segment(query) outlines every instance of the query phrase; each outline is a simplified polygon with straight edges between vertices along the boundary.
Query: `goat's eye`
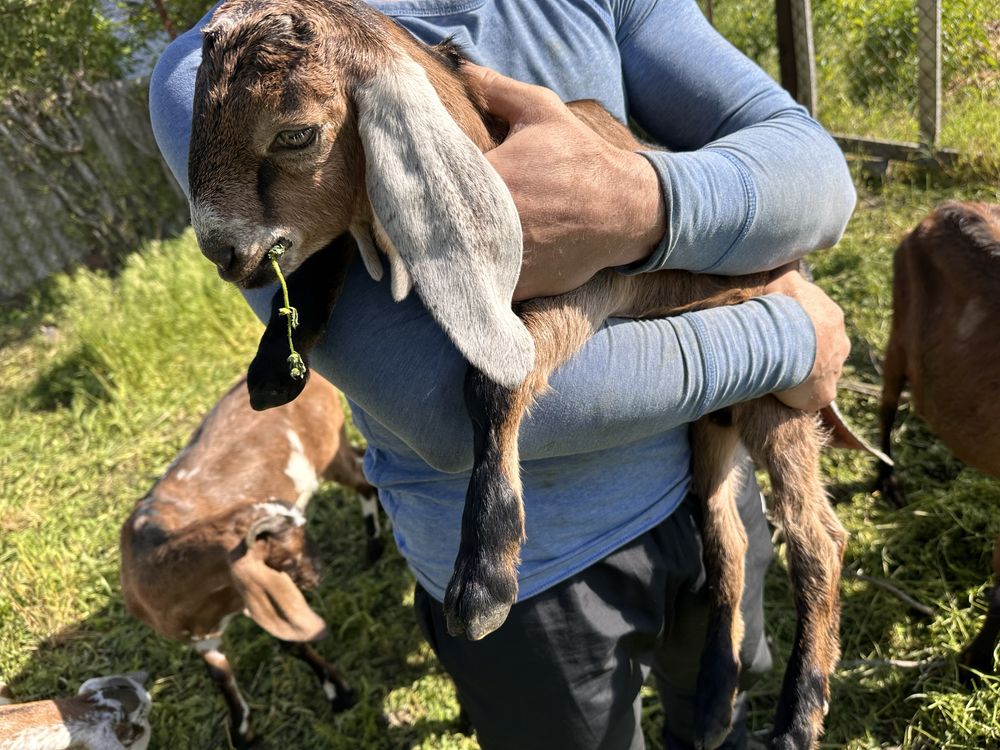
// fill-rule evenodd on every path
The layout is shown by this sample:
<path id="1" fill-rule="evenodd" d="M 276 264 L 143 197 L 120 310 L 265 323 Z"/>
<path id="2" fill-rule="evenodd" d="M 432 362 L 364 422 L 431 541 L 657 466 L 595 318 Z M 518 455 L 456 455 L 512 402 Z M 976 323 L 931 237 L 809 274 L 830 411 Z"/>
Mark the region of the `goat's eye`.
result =
<path id="1" fill-rule="evenodd" d="M 278 148 L 289 149 L 299 149 L 304 148 L 309 145 L 315 140 L 316 134 L 316 129 L 312 127 L 282 131 L 278 133 L 274 140 L 273 145 Z"/>

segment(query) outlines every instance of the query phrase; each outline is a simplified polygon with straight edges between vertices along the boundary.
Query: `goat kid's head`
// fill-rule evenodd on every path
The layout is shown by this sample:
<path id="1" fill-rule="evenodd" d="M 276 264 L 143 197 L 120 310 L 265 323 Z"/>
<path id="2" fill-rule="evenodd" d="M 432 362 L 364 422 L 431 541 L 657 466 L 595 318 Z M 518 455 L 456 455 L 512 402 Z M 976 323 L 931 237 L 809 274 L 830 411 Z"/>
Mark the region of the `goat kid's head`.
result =
<path id="1" fill-rule="evenodd" d="M 279 240 L 287 247 L 280 266 L 286 274 L 348 230 L 356 236 L 367 270 L 378 280 L 383 269 L 372 239 L 389 258 L 393 296 L 400 301 L 413 289 L 468 361 L 502 384 L 516 387 L 530 371 L 534 355 L 532 339 L 509 306 L 520 269 L 522 249 L 520 223 L 510 194 L 479 149 L 451 116 L 425 70 L 435 66 L 454 83 L 446 94 L 450 104 L 476 113 L 465 94 L 464 78 L 380 14 L 356 0 L 310 0 L 284 1 L 230 0 L 222 4 L 204 30 L 202 62 L 197 75 L 189 160 L 189 180 L 192 221 L 203 253 L 216 264 L 222 278 L 248 288 L 274 281 L 266 251 Z"/>
<path id="2" fill-rule="evenodd" d="M 308 605 L 301 590 L 314 587 L 319 581 L 318 566 L 305 530 L 305 518 L 293 504 L 278 500 L 252 505 L 252 519 L 242 541 L 230 555 L 230 569 L 234 585 L 243 599 L 247 614 L 259 625 L 271 634 L 284 641 L 303 642 L 315 641 L 326 635 L 326 623 Z"/>
<path id="3" fill-rule="evenodd" d="M 113 728 L 116 737 L 122 746 L 137 750 L 144 750 L 148 746 L 150 735 L 150 727 L 148 719 L 152 701 L 144 686 L 148 678 L 146 672 L 137 672 L 124 675 L 94 678 L 85 681 L 78 690 L 78 696 L 85 698 L 95 704 L 117 710 L 119 714 Z"/>

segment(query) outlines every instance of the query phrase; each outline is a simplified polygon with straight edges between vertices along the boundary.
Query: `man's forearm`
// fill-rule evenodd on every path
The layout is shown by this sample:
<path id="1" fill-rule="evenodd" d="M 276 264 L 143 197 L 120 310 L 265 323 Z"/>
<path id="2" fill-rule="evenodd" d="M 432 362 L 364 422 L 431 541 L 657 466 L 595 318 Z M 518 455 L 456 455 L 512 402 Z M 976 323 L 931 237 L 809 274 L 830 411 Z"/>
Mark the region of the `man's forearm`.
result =
<path id="1" fill-rule="evenodd" d="M 647 153 L 659 173 L 670 223 L 663 240 L 648 260 L 629 269 L 637 272 L 668 268 L 739 275 L 773 269 L 812 250 L 836 243 L 854 207 L 855 192 L 845 160 L 834 140 L 757 65 L 736 50 L 713 29 L 693 0 L 632 0 L 618 30 L 624 79 L 632 118 L 656 141 L 673 151 Z M 670 29 L 670 43 L 664 43 L 663 30 Z"/>
<path id="2" fill-rule="evenodd" d="M 796 302 L 779 294 L 742 304 L 659 320 L 611 320 L 551 379 L 552 390 L 538 401 L 521 431 L 522 457 L 528 461 L 622 445 L 659 433 L 727 405 L 799 384 L 809 373 L 814 361 L 814 332 L 809 318 Z M 465 410 L 462 385 L 467 364 L 414 297 L 395 304 L 384 285 L 376 284 L 357 266 L 350 275 L 322 342 L 313 353 L 312 365 L 372 417 L 435 468 L 447 472 L 467 471 L 472 461 L 472 429 Z M 266 314 L 269 297 L 265 290 L 250 299 L 259 315 Z"/>

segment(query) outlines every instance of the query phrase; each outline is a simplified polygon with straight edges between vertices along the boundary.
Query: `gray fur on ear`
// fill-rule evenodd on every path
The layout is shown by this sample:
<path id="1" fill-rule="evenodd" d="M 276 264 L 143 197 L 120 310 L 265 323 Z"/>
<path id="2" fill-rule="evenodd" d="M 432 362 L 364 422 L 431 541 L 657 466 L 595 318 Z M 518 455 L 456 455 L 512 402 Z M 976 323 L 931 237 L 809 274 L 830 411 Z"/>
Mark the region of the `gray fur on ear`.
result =
<path id="1" fill-rule="evenodd" d="M 420 65 L 402 53 L 358 88 L 355 94 L 360 137 L 366 153 L 367 190 L 379 233 L 387 237 L 394 298 L 402 298 L 412 285 L 430 312 L 468 361 L 494 381 L 509 387 L 517 387 L 529 373 L 534 363 L 534 341 L 511 307 L 511 297 L 521 268 L 522 240 L 519 218 L 509 191 L 483 154 L 451 118 Z"/>

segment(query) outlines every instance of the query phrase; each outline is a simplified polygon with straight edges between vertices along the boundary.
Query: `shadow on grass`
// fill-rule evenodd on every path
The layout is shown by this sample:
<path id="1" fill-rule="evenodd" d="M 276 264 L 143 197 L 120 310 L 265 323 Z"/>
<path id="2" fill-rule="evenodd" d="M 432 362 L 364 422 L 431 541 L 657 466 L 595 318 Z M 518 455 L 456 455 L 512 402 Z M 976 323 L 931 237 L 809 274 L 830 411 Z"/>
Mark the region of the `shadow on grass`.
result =
<path id="1" fill-rule="evenodd" d="M 271 750 L 287 748 L 377 749 L 411 747 L 430 735 L 459 731 L 457 705 L 450 684 L 421 638 L 412 610 L 412 577 L 392 545 L 375 565 L 365 563 L 362 525 L 353 496 L 332 487 L 320 491 L 313 501 L 311 531 L 325 563 L 323 583 L 307 597 L 329 625 L 330 635 L 315 647 L 341 669 L 358 694 L 358 704 L 346 712 L 333 714 L 319 686 L 305 665 L 283 653 L 277 642 L 247 618 L 236 618 L 225 633 L 224 644 L 252 712 L 256 728 Z M 40 643 L 20 673 L 8 676 L 8 682 L 18 701 L 75 693 L 79 684 L 92 676 L 144 669 L 151 675 L 148 686 L 153 698 L 151 747 L 208 750 L 227 747 L 225 704 L 205 672 L 201 659 L 189 647 L 163 640 L 127 614 L 115 581 L 107 604 L 83 618 L 79 623 Z M 391 722 L 384 716 L 388 696 L 395 690 L 407 690 L 420 679 L 439 694 L 417 696 L 418 702 L 439 708 Z M 428 683 L 427 675 L 440 675 Z"/>

